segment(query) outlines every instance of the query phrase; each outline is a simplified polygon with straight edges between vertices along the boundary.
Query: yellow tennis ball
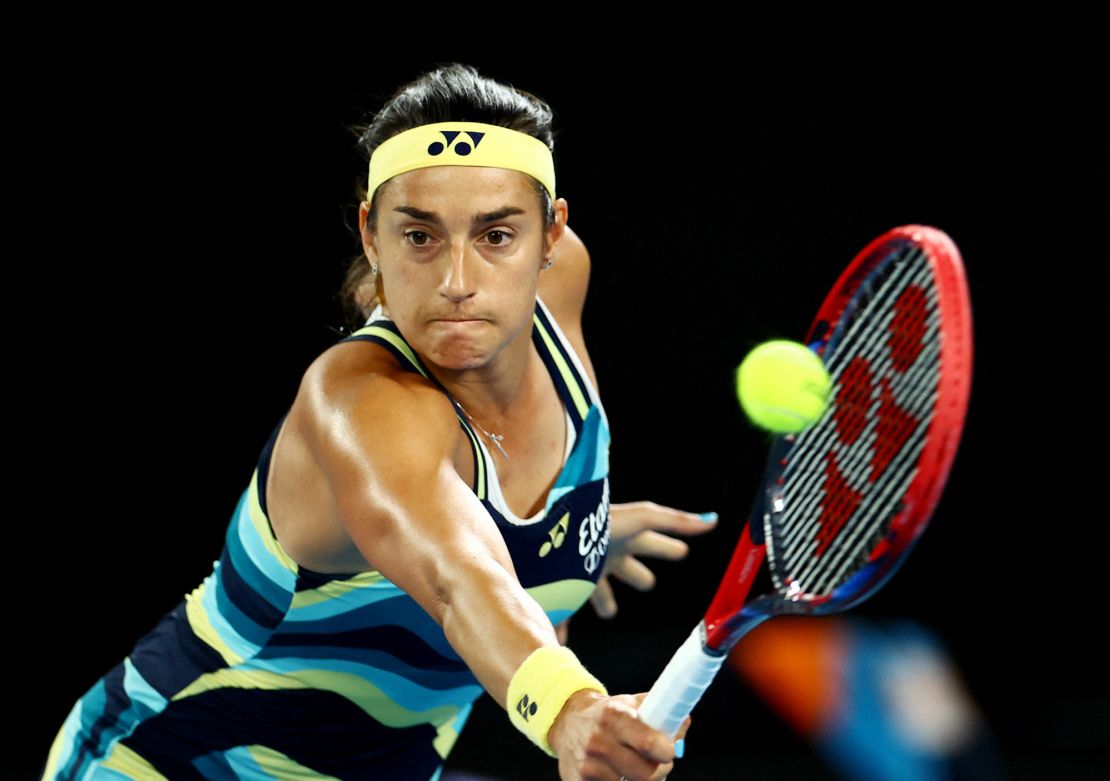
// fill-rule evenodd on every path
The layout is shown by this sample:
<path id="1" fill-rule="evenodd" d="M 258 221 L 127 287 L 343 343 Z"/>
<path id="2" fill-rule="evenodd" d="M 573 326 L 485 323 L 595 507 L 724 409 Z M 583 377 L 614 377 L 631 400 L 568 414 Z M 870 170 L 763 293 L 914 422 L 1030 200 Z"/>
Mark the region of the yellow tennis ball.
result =
<path id="1" fill-rule="evenodd" d="M 821 416 L 826 406 L 831 386 L 830 378 L 819 356 L 803 344 L 787 340 L 772 340 L 759 345 L 749 352 L 736 370 L 736 392 L 742 408 L 754 425 L 778 434 L 797 433 L 816 422 Z"/>

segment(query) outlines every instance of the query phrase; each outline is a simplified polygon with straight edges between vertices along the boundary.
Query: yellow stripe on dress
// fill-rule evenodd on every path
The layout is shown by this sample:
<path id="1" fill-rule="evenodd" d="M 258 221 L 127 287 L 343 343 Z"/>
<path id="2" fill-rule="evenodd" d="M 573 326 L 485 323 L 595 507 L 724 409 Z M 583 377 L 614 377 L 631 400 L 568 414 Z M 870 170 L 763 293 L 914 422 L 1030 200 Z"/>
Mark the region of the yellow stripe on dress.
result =
<path id="1" fill-rule="evenodd" d="M 376 587 L 390 582 L 377 571 L 367 571 L 342 580 L 333 580 L 317 588 L 296 592 L 292 601 L 291 610 L 301 609 L 333 599 L 340 598 L 360 589 Z"/>
<path id="2" fill-rule="evenodd" d="M 236 665 L 242 663 L 243 657 L 233 651 L 219 635 L 217 631 L 213 626 L 202 603 L 207 584 L 206 580 L 191 593 L 186 595 L 186 614 L 193 633 L 203 641 L 217 651 L 228 665 Z"/>
<path id="3" fill-rule="evenodd" d="M 56 734 L 49 751 L 45 768 L 41 781 L 50 781 L 57 773 L 58 768 L 60 764 L 60 758 L 63 751 L 68 745 L 70 740 L 70 736 L 65 734 L 64 725 Z"/>
<path id="4" fill-rule="evenodd" d="M 433 741 L 433 745 L 437 753 L 442 759 L 446 759 L 449 753 L 457 740 L 459 733 L 455 728 L 453 722 L 440 727 L 437 732 L 437 736 Z"/>
<path id="5" fill-rule="evenodd" d="M 340 781 L 337 778 L 306 767 L 280 752 L 268 747 L 260 745 L 252 745 L 244 747 L 260 770 L 268 774 L 274 779 L 280 779 L 284 781 L 297 781 L 301 779 L 305 781 Z"/>
<path id="6" fill-rule="evenodd" d="M 428 377 L 411 347 L 399 336 L 389 329 L 380 326 L 370 325 L 356 331 L 352 336 L 359 336 L 366 335 L 375 336 L 388 342 L 405 356 L 410 362 L 423 376 Z"/>
<path id="7" fill-rule="evenodd" d="M 480 500 L 488 498 L 487 493 L 485 462 L 477 437 L 467 424 L 462 427 L 467 434 L 471 441 L 474 453 L 474 457 L 476 473 L 476 495 Z"/>
<path id="8" fill-rule="evenodd" d="M 441 705 L 422 711 L 415 711 L 402 707 L 376 686 L 359 675 L 345 672 L 309 669 L 299 670 L 293 675 L 260 670 L 224 668 L 201 676 L 171 699 L 175 701 L 216 689 L 231 688 L 262 690 L 295 690 L 306 689 L 332 692 L 349 700 L 380 723 L 390 727 L 399 728 L 428 723 L 439 725 L 450 721 L 456 714 L 460 706 L 456 704 Z"/>
<path id="9" fill-rule="evenodd" d="M 258 472 L 256 469 L 252 476 L 248 493 L 249 509 L 249 517 L 256 533 L 268 552 L 286 569 L 295 574 L 299 573 L 299 568 L 295 561 L 284 551 L 274 536 L 267 518 L 262 508 L 259 500 L 258 479 Z"/>
<path id="10" fill-rule="evenodd" d="M 108 756 L 100 763 L 101 767 L 119 772 L 128 778 L 141 779 L 145 781 L 169 781 L 166 777 L 156 770 L 147 760 L 130 748 L 117 741 Z"/>
<path id="11" fill-rule="evenodd" d="M 527 593 L 535 599 L 545 611 L 555 611 L 564 610 L 573 612 L 582 606 L 587 600 L 595 587 L 594 582 L 580 579 L 566 579 L 536 586 L 526 589 Z"/>
<path id="12" fill-rule="evenodd" d="M 574 374 L 552 336 L 537 313 L 534 317 L 534 322 L 548 349 L 549 353 L 554 360 L 570 392 L 580 417 L 585 420 L 590 406 L 575 378 Z"/>

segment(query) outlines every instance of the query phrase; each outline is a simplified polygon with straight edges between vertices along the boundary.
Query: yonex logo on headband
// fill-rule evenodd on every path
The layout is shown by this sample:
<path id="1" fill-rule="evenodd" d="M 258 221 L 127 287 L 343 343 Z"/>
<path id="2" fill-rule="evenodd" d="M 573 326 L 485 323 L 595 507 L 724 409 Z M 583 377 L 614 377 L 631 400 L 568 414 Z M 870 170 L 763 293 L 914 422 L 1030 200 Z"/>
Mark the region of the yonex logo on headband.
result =
<path id="1" fill-rule="evenodd" d="M 390 178 L 416 169 L 435 166 L 466 166 L 504 168 L 528 174 L 544 185 L 551 199 L 555 199 L 555 176 L 552 152 L 545 142 L 526 133 L 495 125 L 462 121 L 451 121 L 420 126 L 404 131 L 382 142 L 372 154 L 368 170 L 367 201 L 371 202 L 377 189 Z"/>
<path id="2" fill-rule="evenodd" d="M 457 137 L 463 132 L 470 137 L 473 144 L 469 144 L 465 141 L 461 141 L 454 146 L 455 153 L 460 156 L 468 156 L 479 144 L 486 133 L 474 131 L 453 131 L 444 130 L 439 132 L 445 137 L 445 143 L 437 141 L 429 145 L 427 149 L 429 155 L 437 156 L 450 148 Z"/>

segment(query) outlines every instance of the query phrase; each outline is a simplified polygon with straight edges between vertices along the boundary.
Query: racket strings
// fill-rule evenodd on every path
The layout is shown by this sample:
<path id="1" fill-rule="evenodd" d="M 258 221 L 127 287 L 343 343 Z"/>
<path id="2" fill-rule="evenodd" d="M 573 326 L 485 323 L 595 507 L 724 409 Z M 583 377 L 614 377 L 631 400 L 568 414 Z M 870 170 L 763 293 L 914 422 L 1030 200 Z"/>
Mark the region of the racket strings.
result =
<path id="1" fill-rule="evenodd" d="M 798 548 L 800 554 L 794 558 L 793 579 L 803 582 L 810 592 L 824 593 L 835 587 L 861 563 L 865 561 L 879 529 L 889 525 L 891 507 L 898 504 L 915 476 L 917 462 L 924 444 L 929 419 L 919 420 L 905 416 L 900 427 L 881 432 L 881 422 L 859 449 L 865 451 L 859 475 L 837 464 L 836 450 L 828 450 L 821 481 L 816 487 L 823 499 L 809 524 L 798 524 L 795 536 L 816 541 Z M 891 453 L 881 453 L 879 445 L 890 442 L 886 449 Z M 906 422 L 919 423 L 911 429 Z"/>
<path id="2" fill-rule="evenodd" d="M 808 566 L 798 574 L 797 579 L 819 595 L 830 593 L 870 560 L 870 553 L 882 540 L 881 528 L 889 529 L 899 506 L 917 472 L 917 461 L 924 444 L 924 436 L 919 436 L 911 447 L 902 452 L 906 455 L 896 469 L 887 470 L 883 480 L 859 505 L 850 523 L 841 524 L 841 529 L 848 529 L 835 540 L 836 545 L 832 554 L 816 555 L 816 551 L 809 557 Z"/>
<path id="3" fill-rule="evenodd" d="M 818 486 L 823 497 L 816 533 L 804 525 L 797 528 L 795 537 L 808 531 L 818 542 L 804 551 L 810 558 L 801 557 L 797 560 L 810 566 L 795 573 L 793 580 L 804 580 L 809 591 L 822 591 L 834 586 L 869 557 L 865 555 L 883 527 L 888 525 L 893 515 L 882 508 L 897 504 L 915 473 L 914 468 L 924 440 L 918 436 L 915 443 L 911 426 L 920 420 L 908 414 L 891 415 L 890 390 L 882 378 L 872 385 L 875 400 L 869 413 L 873 416 L 870 435 L 852 444 L 863 474 L 853 474 L 845 458 L 843 467 L 835 462 L 841 448 L 826 450 L 825 463 L 839 470 L 825 469 L 823 484 Z M 838 544 L 832 555 L 824 556 L 833 538 Z M 873 470 L 880 478 L 873 487 L 867 483 Z M 886 426 L 893 416 L 895 424 Z M 889 406 L 884 415 L 880 408 Z M 846 536 L 839 536 L 844 528 Z M 822 567 L 813 567 L 817 561 Z"/>
<path id="4" fill-rule="evenodd" d="M 870 340 L 871 351 L 858 347 L 836 351 L 838 346 L 858 343 L 859 324 L 867 322 L 866 317 L 856 315 L 862 310 L 857 309 L 842 316 L 841 331 L 845 321 L 849 321 L 845 335 L 839 339 L 834 332 L 825 350 L 826 364 L 836 393 L 819 421 L 798 437 L 795 451 L 807 454 L 809 458 L 795 458 L 787 468 L 786 477 L 792 471 L 800 469 L 804 471 L 812 466 L 811 461 L 819 457 L 833 439 L 843 441 L 842 425 L 830 425 L 829 420 L 843 405 L 837 404 L 844 384 L 845 359 L 852 357 L 873 361 L 881 348 L 881 340 Z M 888 305 L 889 298 L 860 295 L 861 300 L 871 302 L 870 312 Z M 885 289 L 892 296 L 904 285 L 914 281 L 921 282 L 920 276 L 908 280 L 896 278 Z M 854 406 L 847 413 L 864 421 L 874 414 L 874 409 L 863 410 L 862 405 Z M 883 318 L 871 325 L 872 330 L 889 327 L 889 318 Z M 900 268 L 907 273 L 913 269 L 909 265 L 904 265 Z"/>
<path id="5" fill-rule="evenodd" d="M 829 405 L 818 422 L 798 437 L 791 458 L 784 471 L 784 481 L 801 479 L 798 475 L 812 474 L 818 460 L 824 465 L 824 456 L 830 447 L 838 447 L 838 456 L 842 463 L 850 465 L 868 455 L 875 436 L 875 430 L 859 432 L 864 441 L 845 442 L 841 426 L 829 419 L 843 409 L 842 400 L 854 406 L 846 411 L 848 415 L 860 417 L 862 421 L 873 420 L 882 399 L 872 398 L 867 408 L 842 394 L 846 367 L 841 357 L 849 354 L 873 362 L 878 354 L 879 340 L 869 340 L 870 350 L 852 345 L 857 342 L 858 328 L 853 327 L 839 343 L 846 346 L 843 351 L 832 355 L 827 348 L 826 354 L 831 356 L 830 373 L 834 391 Z M 888 299 L 872 297 L 873 309 L 885 306 Z M 927 370 L 923 368 L 913 373 L 914 386 L 920 387 L 920 376 Z M 881 329 L 888 326 L 888 319 L 882 318 L 873 325 L 873 329 Z M 852 325 L 867 320 L 865 316 L 853 318 Z M 810 492 L 813 502 L 820 498 L 819 491 Z M 919 276 L 905 281 L 906 284 L 923 281 Z M 896 288 L 888 287 L 888 292 L 895 292 Z M 868 386 L 868 397 L 874 395 Z M 830 348 L 838 346 L 830 341 Z"/>
<path id="6" fill-rule="evenodd" d="M 940 318 L 931 265 L 919 247 L 908 245 L 873 272 L 841 316 L 824 352 L 835 393 L 820 421 L 796 439 L 779 487 L 770 503 L 768 549 L 771 573 L 777 587 L 793 595 L 826 596 L 866 565 L 901 511 L 903 500 L 917 473 L 918 460 L 924 448 L 938 392 Z"/>
<path id="7" fill-rule="evenodd" d="M 787 467 L 785 475 L 789 478 L 792 472 L 810 468 L 813 461 L 820 458 L 828 447 L 836 441 L 850 446 L 854 441 L 845 439 L 842 425 L 830 420 L 843 406 L 842 401 L 852 404 L 847 414 L 865 421 L 873 418 L 880 402 L 874 395 L 868 381 L 865 396 L 871 400 L 867 409 L 849 394 L 844 394 L 845 372 L 863 361 L 873 364 L 879 356 L 882 349 L 882 340 L 873 337 L 883 334 L 889 328 L 891 299 L 906 285 L 927 281 L 928 274 L 919 273 L 913 277 L 892 279 L 885 289 L 887 296 L 871 295 L 863 302 L 871 306 L 859 307 L 842 317 L 841 330 L 847 331 L 839 340 L 835 332 L 826 349 L 827 365 L 834 390 L 829 405 L 816 425 L 808 429 L 798 437 L 795 451 L 807 454 L 802 458 L 795 457 Z M 860 325 L 868 321 L 872 322 L 866 339 L 861 338 Z M 910 271 L 911 267 L 903 265 L 902 270 Z"/>

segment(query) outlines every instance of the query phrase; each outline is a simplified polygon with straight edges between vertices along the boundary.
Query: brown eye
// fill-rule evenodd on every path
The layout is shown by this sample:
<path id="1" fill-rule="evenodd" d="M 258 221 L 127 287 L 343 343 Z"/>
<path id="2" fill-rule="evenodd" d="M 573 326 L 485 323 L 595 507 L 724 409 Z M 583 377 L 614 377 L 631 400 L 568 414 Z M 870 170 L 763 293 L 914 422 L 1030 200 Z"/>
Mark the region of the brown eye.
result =
<path id="1" fill-rule="evenodd" d="M 430 238 L 427 233 L 420 231 L 409 231 L 404 234 L 409 241 L 409 242 L 415 246 L 420 247 L 426 246 Z"/>
<path id="2" fill-rule="evenodd" d="M 511 237 L 507 232 L 499 230 L 493 230 L 486 234 L 487 241 L 492 245 L 499 246 L 507 244 Z"/>

